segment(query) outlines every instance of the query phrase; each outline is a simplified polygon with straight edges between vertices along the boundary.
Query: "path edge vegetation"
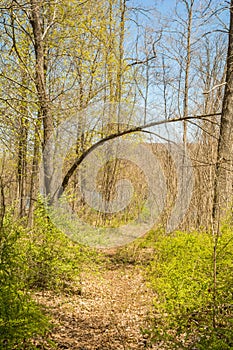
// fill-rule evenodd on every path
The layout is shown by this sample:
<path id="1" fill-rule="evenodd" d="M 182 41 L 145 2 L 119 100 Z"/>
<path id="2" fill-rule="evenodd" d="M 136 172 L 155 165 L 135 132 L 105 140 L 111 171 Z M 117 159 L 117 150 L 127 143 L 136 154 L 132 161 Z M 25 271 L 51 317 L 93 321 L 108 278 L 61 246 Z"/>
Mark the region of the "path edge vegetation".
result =
<path id="1" fill-rule="evenodd" d="M 230 22 L 225 93 L 223 100 L 215 175 L 213 212 L 211 233 L 176 233 L 159 237 L 154 244 L 156 255 L 148 268 L 148 278 L 153 288 L 162 295 L 164 299 L 155 300 L 155 310 L 160 310 L 160 315 L 155 319 L 154 328 L 149 331 L 152 337 L 157 336 L 165 337 L 174 346 L 186 348 L 194 346 L 199 349 L 232 349 L 232 224 L 230 219 L 225 226 L 222 222 L 232 203 L 232 196 L 225 198 L 224 187 L 232 172 L 233 146 L 232 133 L 233 125 L 233 17 L 233 0 L 230 0 Z M 67 283 L 75 276 L 74 272 L 77 267 L 77 282 L 79 277 L 80 261 L 88 256 L 88 252 L 83 253 L 81 248 L 75 245 L 53 227 L 40 205 L 35 209 L 35 219 L 33 228 L 25 228 L 23 221 L 15 221 L 10 209 L 6 210 L 4 188 L 1 176 L 0 181 L 1 197 L 0 232 L 1 236 L 0 265 L 1 280 L 0 301 L 1 312 L 0 327 L 0 343 L 5 349 L 22 348 L 36 336 L 43 336 L 49 329 L 49 321 L 30 296 L 30 288 L 67 288 L 64 284 L 64 274 L 69 276 Z M 37 74 L 35 83 L 38 96 L 38 119 L 43 119 L 44 139 L 43 146 L 53 129 L 45 84 L 46 63 L 44 59 L 43 35 L 41 31 L 38 8 L 36 2 L 32 0 L 32 14 L 31 23 L 35 41 Z M 190 279 L 192 271 L 198 271 L 201 275 Z M 176 122 L 189 120 L 191 116 L 172 120 Z M 111 135 L 106 138 L 121 137 L 119 133 Z M 76 158 L 74 165 L 78 164 L 80 158 Z M 142 131 L 145 125 L 134 131 Z M 159 319 L 163 315 L 162 327 Z M 223 217 L 222 210 L 223 203 L 225 212 Z M 185 284 L 186 289 L 178 289 Z M 201 266 L 201 270 L 194 269 Z M 188 298 L 191 293 L 193 299 Z M 153 122 L 150 126 L 157 125 Z"/>

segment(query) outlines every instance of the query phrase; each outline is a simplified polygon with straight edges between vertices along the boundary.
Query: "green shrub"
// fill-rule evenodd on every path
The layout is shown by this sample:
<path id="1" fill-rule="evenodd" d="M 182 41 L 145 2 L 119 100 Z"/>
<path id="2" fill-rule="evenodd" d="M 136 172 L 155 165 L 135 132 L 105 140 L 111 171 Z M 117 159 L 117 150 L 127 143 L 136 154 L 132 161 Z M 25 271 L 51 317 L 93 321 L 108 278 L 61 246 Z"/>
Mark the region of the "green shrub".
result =
<path id="1" fill-rule="evenodd" d="M 87 248 L 81 247 L 72 241 L 64 234 L 54 227 L 47 215 L 43 205 L 39 203 L 35 213 L 34 226 L 30 229 L 23 225 L 23 222 L 17 221 L 14 222 L 13 218 L 10 214 L 5 216 L 4 225 L 0 232 L 0 349 L 12 350 L 13 349 L 31 349 L 38 348 L 32 344 L 39 338 L 41 344 L 51 326 L 48 318 L 39 306 L 35 303 L 30 295 L 33 295 L 33 290 L 37 289 L 41 290 L 45 289 L 70 292 L 74 288 L 75 292 L 81 292 L 80 277 L 81 266 L 90 263 L 93 258 L 95 259 L 98 254 Z"/>
<path id="2" fill-rule="evenodd" d="M 30 288 L 57 290 L 65 290 L 72 289 L 72 284 L 75 284 L 76 288 L 80 286 L 80 274 L 82 261 L 87 258 L 87 254 L 84 253 L 84 248 L 73 242 L 64 234 L 55 227 L 47 216 L 43 206 L 39 205 L 35 212 L 35 216 L 34 225 L 23 242 L 26 259 L 28 268 L 26 278 L 27 283 Z"/>
<path id="3" fill-rule="evenodd" d="M 35 302 L 30 298 L 24 277 L 27 271 L 27 268 L 25 264 L 25 256 L 22 252 L 21 239 L 24 233 L 22 228 L 11 223 L 11 218 L 6 218 L 5 223 L 0 232 L 0 349 L 26 349 L 27 344 L 29 349 L 34 349 L 30 339 L 38 336 L 42 336 L 49 330 L 49 322 Z"/>
<path id="4" fill-rule="evenodd" d="M 46 316 L 42 312 L 36 303 L 32 301 L 26 291 L 18 290 L 16 285 L 9 285 L 5 287 L 1 286 L 0 299 L 0 349 L 26 349 L 24 348 L 34 349 L 31 341 L 39 336 L 45 336 L 49 329 L 49 322 Z"/>
<path id="5" fill-rule="evenodd" d="M 160 234 L 154 244 L 155 256 L 148 270 L 148 277 L 156 295 L 154 302 L 155 312 L 155 318 L 153 324 L 152 336 L 153 340 L 165 339 L 172 344 L 171 349 L 179 348 L 202 349 L 232 349 L 233 345 L 232 316 L 233 274 L 233 233 L 225 228 L 218 242 L 217 249 L 217 286 L 216 291 L 213 284 L 213 253 L 214 241 L 212 236 L 206 233 L 187 233 L 177 232 L 171 235 Z"/>

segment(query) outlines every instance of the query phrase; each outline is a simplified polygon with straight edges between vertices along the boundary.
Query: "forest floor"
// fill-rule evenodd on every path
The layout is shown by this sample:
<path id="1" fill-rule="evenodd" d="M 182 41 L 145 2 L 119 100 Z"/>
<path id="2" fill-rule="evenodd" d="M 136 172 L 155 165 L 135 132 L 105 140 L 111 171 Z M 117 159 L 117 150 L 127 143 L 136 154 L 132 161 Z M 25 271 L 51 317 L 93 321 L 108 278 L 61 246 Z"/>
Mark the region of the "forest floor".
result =
<path id="1" fill-rule="evenodd" d="M 147 285 L 143 277 L 142 267 L 128 264 L 110 264 L 110 266 L 105 266 L 101 267 L 97 270 L 86 269 L 81 276 L 81 287 L 69 294 L 57 294 L 53 292 L 36 293 L 36 299 L 41 305 L 45 306 L 53 320 L 54 328 L 51 334 L 51 338 L 56 345 L 56 349 L 89 350 L 124 350 L 143 349 L 147 348 L 154 349 L 162 349 L 161 343 L 159 347 L 154 346 L 150 347 L 142 330 L 147 328 L 152 314 L 152 309 L 153 292 Z"/>

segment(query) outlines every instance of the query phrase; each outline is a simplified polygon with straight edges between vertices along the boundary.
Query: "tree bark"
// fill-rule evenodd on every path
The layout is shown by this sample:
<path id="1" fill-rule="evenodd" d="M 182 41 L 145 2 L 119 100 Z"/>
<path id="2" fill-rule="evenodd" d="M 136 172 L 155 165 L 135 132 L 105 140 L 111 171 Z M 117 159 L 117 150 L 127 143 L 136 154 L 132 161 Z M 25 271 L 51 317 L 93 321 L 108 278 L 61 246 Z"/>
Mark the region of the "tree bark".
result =
<path id="1" fill-rule="evenodd" d="M 42 6 L 38 0 L 31 0 L 31 17 L 30 22 L 32 27 L 34 40 L 34 45 L 36 60 L 36 70 L 35 83 L 37 90 L 38 97 L 39 113 L 41 117 L 43 125 L 43 150 L 44 150 L 52 134 L 54 129 L 53 122 L 49 100 L 46 88 L 46 72 L 47 70 L 46 53 L 45 37 L 42 24 L 43 24 L 43 19 L 41 15 L 41 8 Z M 47 156 L 43 159 L 45 178 L 45 187 L 46 195 L 50 195 L 50 185 L 52 170 L 52 159 L 47 151 Z"/>
<path id="2" fill-rule="evenodd" d="M 189 94 L 189 80 L 191 61 L 191 38 L 192 30 L 193 10 L 194 0 L 192 0 L 189 5 L 188 1 L 184 1 L 188 14 L 188 19 L 187 36 L 186 49 L 187 53 L 185 65 L 185 84 L 184 91 L 183 110 L 183 117 L 188 117 Z M 188 121 L 184 120 L 183 127 L 183 139 L 184 147 L 186 147 L 187 143 L 187 122 Z"/>
<path id="3" fill-rule="evenodd" d="M 233 155 L 233 0 L 231 0 L 230 7 L 230 23 L 228 44 L 227 63 L 226 82 L 223 103 L 221 118 L 219 139 L 218 142 L 218 149 L 216 166 L 214 190 L 213 211 L 213 222 L 215 233 L 217 232 L 220 220 L 228 213 L 232 201 Z"/>
<path id="4" fill-rule="evenodd" d="M 32 162 L 31 177 L 29 192 L 29 200 L 28 221 L 28 225 L 31 226 L 33 225 L 33 218 L 34 204 L 36 203 L 39 187 L 39 172 L 40 150 L 40 134 L 41 124 L 40 115 L 38 115 L 38 117 L 36 121 L 35 120 L 34 141 L 33 158 Z"/>
<path id="5" fill-rule="evenodd" d="M 23 217 L 25 214 L 26 198 L 26 191 L 27 169 L 27 161 L 28 139 L 28 135 L 29 125 L 27 113 L 27 103 L 22 101 L 20 106 L 19 125 L 18 124 L 19 132 L 18 148 L 17 171 L 18 189 L 19 211 L 19 217 Z M 27 76 L 24 70 L 21 72 L 22 78 L 22 85 L 26 85 Z M 26 101 L 27 97 L 26 90 L 22 88 L 21 94 L 24 101 Z"/>
<path id="6" fill-rule="evenodd" d="M 3 182 L 1 176 L 0 179 L 0 233 L 3 228 L 3 224 L 5 213 L 6 208 L 5 203 L 4 184 L 3 186 Z M 0 237 L 0 242 L 1 240 L 1 235 Z"/>

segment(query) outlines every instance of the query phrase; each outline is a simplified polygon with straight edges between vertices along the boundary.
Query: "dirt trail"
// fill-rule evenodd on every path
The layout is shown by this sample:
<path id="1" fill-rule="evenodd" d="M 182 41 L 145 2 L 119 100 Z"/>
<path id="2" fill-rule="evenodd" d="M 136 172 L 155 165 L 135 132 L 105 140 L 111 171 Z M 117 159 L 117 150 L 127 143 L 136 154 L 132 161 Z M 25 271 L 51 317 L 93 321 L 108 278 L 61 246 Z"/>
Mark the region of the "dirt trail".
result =
<path id="1" fill-rule="evenodd" d="M 128 267 L 105 270 L 97 273 L 89 272 L 82 273 L 82 291 L 80 296 L 76 293 L 68 296 L 52 294 L 53 293 L 37 294 L 37 298 L 40 303 L 47 306 L 54 319 L 55 327 L 52 334 L 52 338 L 57 345 L 57 349 L 88 350 L 121 350 L 146 349 L 146 342 L 140 330 L 147 326 L 147 318 L 151 311 L 152 292 L 146 285 L 139 267 Z"/>

